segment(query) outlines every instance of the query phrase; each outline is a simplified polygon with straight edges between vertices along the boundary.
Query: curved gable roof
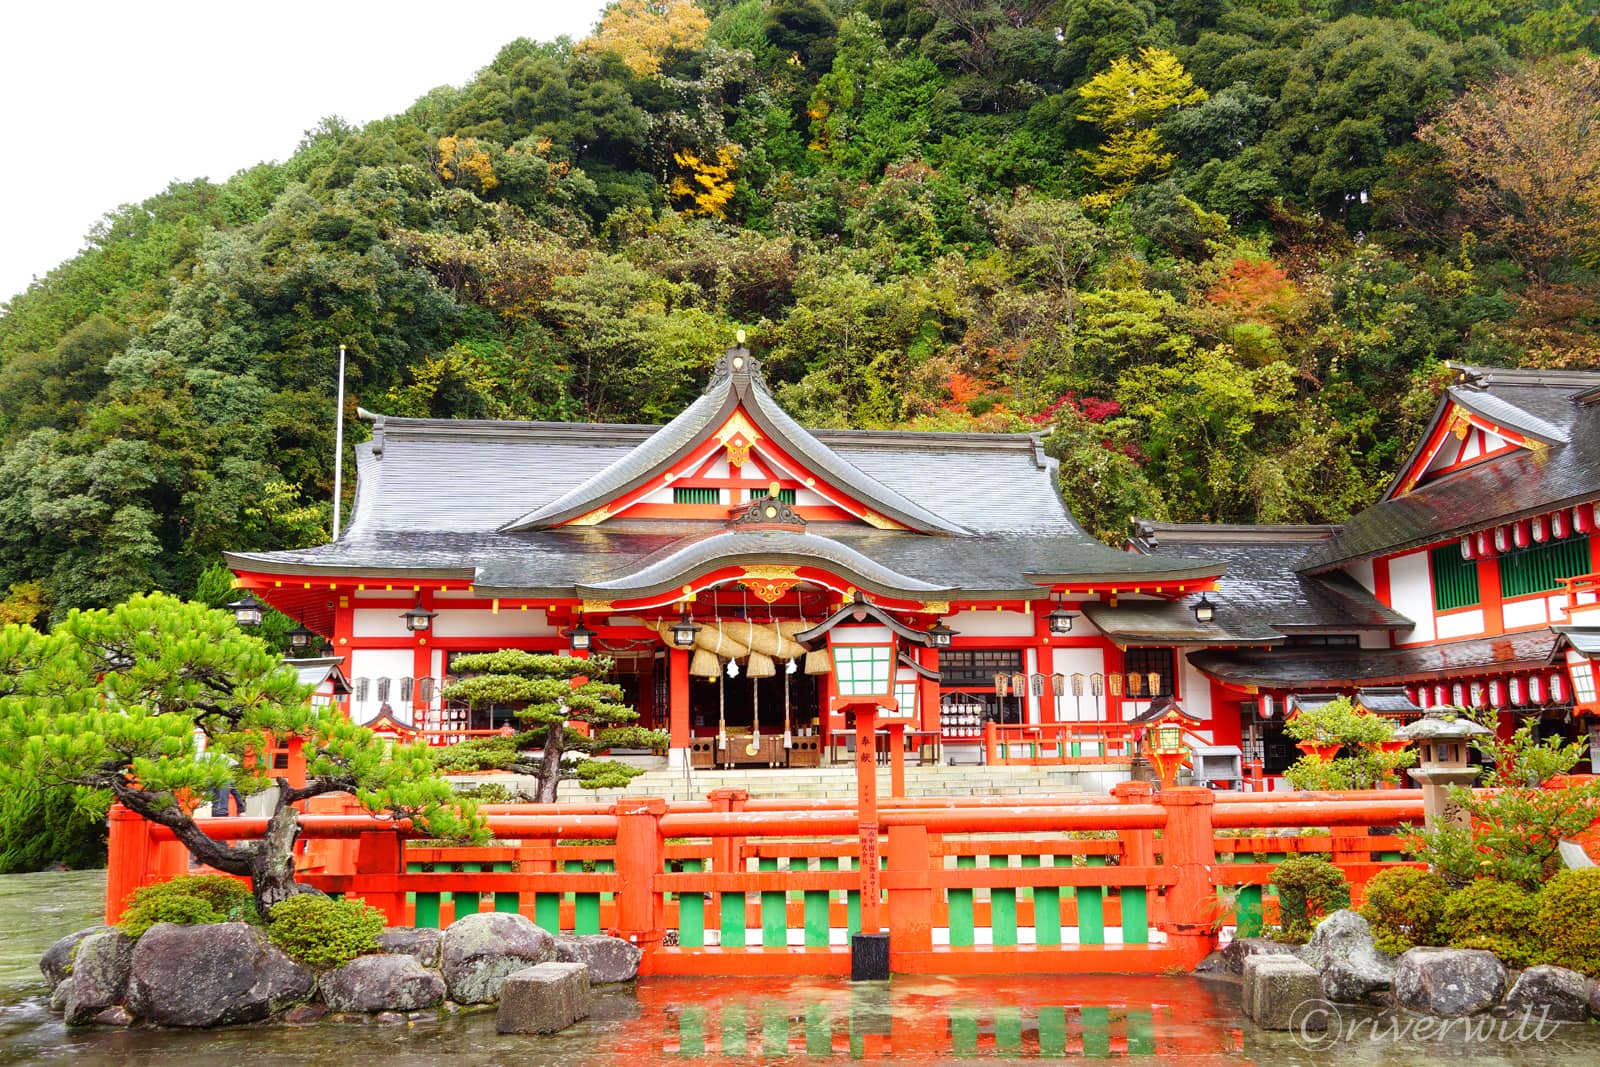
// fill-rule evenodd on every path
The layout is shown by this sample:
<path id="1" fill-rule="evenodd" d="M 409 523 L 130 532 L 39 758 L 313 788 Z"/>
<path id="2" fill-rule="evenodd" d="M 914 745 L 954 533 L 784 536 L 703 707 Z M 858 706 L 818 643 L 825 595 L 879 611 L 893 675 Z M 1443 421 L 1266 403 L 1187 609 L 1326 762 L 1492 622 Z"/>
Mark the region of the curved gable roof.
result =
<path id="1" fill-rule="evenodd" d="M 758 366 L 744 349 L 733 349 L 720 360 L 706 393 L 636 448 L 558 498 L 504 525 L 502 532 L 530 531 L 558 526 L 605 507 L 609 502 L 646 484 L 707 439 L 740 410 L 782 449 L 799 458 L 823 479 L 896 522 L 922 533 L 960 534 L 968 532 L 885 485 L 837 454 L 797 423 L 772 399 Z"/>

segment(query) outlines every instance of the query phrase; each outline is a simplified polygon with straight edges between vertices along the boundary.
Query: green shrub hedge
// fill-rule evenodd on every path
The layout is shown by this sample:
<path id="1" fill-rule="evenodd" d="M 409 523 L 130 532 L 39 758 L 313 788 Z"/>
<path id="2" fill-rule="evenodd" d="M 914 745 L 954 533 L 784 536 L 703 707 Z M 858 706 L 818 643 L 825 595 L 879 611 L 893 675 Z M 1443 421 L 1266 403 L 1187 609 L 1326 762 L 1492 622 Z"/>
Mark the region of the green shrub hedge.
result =
<path id="1" fill-rule="evenodd" d="M 1444 879 L 1434 872 L 1413 868 L 1393 868 L 1378 873 L 1367 884 L 1365 902 L 1359 910 L 1371 925 L 1376 946 L 1383 951 L 1397 954 L 1419 945 L 1438 945 L 1442 943 L 1441 918 L 1450 892 Z"/>
<path id="2" fill-rule="evenodd" d="M 1513 966 L 1524 967 L 1539 962 L 1542 948 L 1538 925 L 1539 897 L 1516 884 L 1492 879 L 1479 879 L 1452 893 L 1444 903 L 1440 927 L 1444 940 L 1450 947 L 1489 950 Z"/>
<path id="3" fill-rule="evenodd" d="M 378 951 L 378 936 L 386 926 L 384 913 L 358 899 L 338 900 L 313 894 L 301 894 L 282 901 L 273 907 L 270 914 L 269 937 L 283 951 L 301 962 L 318 969 L 337 968 L 361 955 Z"/>
<path id="4" fill-rule="evenodd" d="M 1544 944 L 1540 962 L 1558 965 L 1592 976 L 1600 976 L 1600 868 L 1560 871 L 1545 884 L 1538 896 L 1536 937 Z"/>
<path id="5" fill-rule="evenodd" d="M 1274 869 L 1271 881 L 1277 890 L 1280 913 L 1280 935 L 1283 940 L 1301 942 L 1309 939 L 1315 921 L 1331 912 L 1348 906 L 1350 902 L 1350 885 L 1342 871 L 1335 865 L 1325 860 L 1311 857 L 1296 857 L 1278 864 Z"/>
<path id="6" fill-rule="evenodd" d="M 239 921 L 254 923 L 259 921 L 250 888 L 244 882 L 222 875 L 180 876 L 163 883 L 141 887 L 130 896 L 127 908 L 119 925 L 123 932 L 136 939 L 157 923 L 197 924 Z"/>

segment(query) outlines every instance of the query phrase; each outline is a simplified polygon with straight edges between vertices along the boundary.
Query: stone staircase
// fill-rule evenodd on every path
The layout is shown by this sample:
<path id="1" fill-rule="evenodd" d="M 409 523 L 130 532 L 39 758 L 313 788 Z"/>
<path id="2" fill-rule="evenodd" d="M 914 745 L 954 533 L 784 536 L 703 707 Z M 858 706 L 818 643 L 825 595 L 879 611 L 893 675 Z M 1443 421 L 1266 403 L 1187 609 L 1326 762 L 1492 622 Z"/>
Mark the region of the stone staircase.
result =
<path id="1" fill-rule="evenodd" d="M 625 790 L 582 790 L 573 782 L 562 782 L 559 800 L 610 802 L 622 797 L 655 796 L 672 801 L 703 800 L 711 790 L 726 788 L 744 789 L 754 798 L 853 799 L 857 788 L 853 765 L 807 769 L 652 769 L 634 779 Z M 907 796 L 1055 795 L 1073 793 L 1107 793 L 1111 785 L 1128 777 L 1127 764 L 1046 767 L 1002 766 L 908 766 L 905 771 Z M 888 797 L 890 788 L 889 767 L 878 768 L 878 795 Z"/>

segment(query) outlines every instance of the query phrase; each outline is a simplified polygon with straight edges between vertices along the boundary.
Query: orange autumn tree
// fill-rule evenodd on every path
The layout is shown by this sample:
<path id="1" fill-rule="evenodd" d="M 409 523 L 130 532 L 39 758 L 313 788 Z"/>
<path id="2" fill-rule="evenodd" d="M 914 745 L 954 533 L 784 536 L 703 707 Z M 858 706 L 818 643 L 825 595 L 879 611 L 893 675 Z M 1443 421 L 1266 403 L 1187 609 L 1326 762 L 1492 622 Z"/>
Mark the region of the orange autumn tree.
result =
<path id="1" fill-rule="evenodd" d="M 671 181 L 669 191 L 679 211 L 686 215 L 724 219 L 726 208 L 736 191 L 732 175 L 737 166 L 738 146 L 730 144 L 718 148 L 715 160 L 703 159 L 688 148 L 677 150 L 673 158 L 681 170 Z"/>
<path id="2" fill-rule="evenodd" d="M 697 49 L 705 42 L 711 22 L 702 9 L 691 0 L 618 0 L 607 8 L 594 35 L 579 43 L 578 50 L 612 52 L 639 78 L 658 75 L 666 59 L 672 52 L 685 52 Z"/>

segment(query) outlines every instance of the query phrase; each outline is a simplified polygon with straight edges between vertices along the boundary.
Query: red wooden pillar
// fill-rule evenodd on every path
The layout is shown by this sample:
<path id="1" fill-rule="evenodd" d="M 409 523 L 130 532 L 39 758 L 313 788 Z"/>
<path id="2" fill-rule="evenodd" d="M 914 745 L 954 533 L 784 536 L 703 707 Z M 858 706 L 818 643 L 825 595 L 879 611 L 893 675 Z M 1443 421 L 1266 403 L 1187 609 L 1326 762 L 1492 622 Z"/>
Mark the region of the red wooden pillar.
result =
<path id="1" fill-rule="evenodd" d="M 860 850 L 860 929 L 863 934 L 878 934 L 882 927 L 881 913 L 878 832 L 878 810 L 876 784 L 876 707 L 869 704 L 854 705 L 856 728 L 856 761 L 858 796 L 858 830 Z"/>
<path id="2" fill-rule="evenodd" d="M 686 750 L 690 747 L 690 650 L 673 647 L 669 652 L 669 714 L 670 748 Z"/>
<path id="3" fill-rule="evenodd" d="M 1201 787 L 1171 787 L 1163 791 L 1159 801 L 1167 810 L 1168 816 L 1162 843 L 1164 865 L 1173 871 L 1176 880 L 1167 888 L 1164 928 L 1168 944 L 1177 950 L 1183 968 L 1191 968 L 1215 948 L 1214 920 L 1216 913 L 1216 897 L 1211 875 L 1215 857 L 1212 819 L 1215 797 L 1211 790 Z"/>
<path id="4" fill-rule="evenodd" d="M 892 880 L 887 892 L 886 910 L 890 926 L 891 967 L 893 953 L 910 951 L 923 952 L 932 950 L 933 892 L 929 884 L 930 860 L 930 840 L 926 828 L 921 826 L 895 826 L 888 836 L 888 869 Z"/>
<path id="5" fill-rule="evenodd" d="M 333 654 L 341 658 L 341 668 L 347 676 L 352 676 L 352 646 L 354 609 L 351 605 L 353 593 L 347 591 L 339 596 L 338 605 L 335 612 L 332 638 Z M 349 697 L 344 707 L 349 711 Z"/>
<path id="6" fill-rule="evenodd" d="M 1119 830 L 1118 834 L 1122 847 L 1122 863 L 1132 866 L 1150 866 L 1155 864 L 1155 853 L 1153 832 L 1146 829 L 1133 830 Z M 1124 781 L 1112 786 L 1111 793 L 1123 804 L 1147 804 L 1153 801 L 1155 792 L 1153 783 L 1141 781 Z"/>
<path id="7" fill-rule="evenodd" d="M 918 674 L 917 679 L 919 710 L 917 730 L 936 731 L 941 729 L 940 700 L 940 689 L 938 678 L 925 678 Z M 939 656 L 938 649 L 930 646 L 916 647 L 914 653 L 919 664 L 937 675 L 939 671 Z"/>
<path id="8" fill-rule="evenodd" d="M 658 821 L 668 808 L 664 799 L 651 797 L 618 800 L 616 807 L 618 823 L 616 843 L 616 867 L 621 885 L 616 900 L 614 935 L 642 948 L 647 955 L 660 944 L 666 928 L 665 898 L 655 890 L 655 878 L 664 868 L 664 845 Z"/>
<path id="9" fill-rule="evenodd" d="M 151 824 L 141 816 L 119 804 L 113 804 L 109 812 L 108 858 L 105 900 L 106 923 L 113 924 L 119 922 L 126 908 L 128 897 L 142 885 L 151 857 Z"/>
<path id="10" fill-rule="evenodd" d="M 732 837 L 713 837 L 711 841 L 711 862 L 713 871 L 718 874 L 738 873 L 743 870 L 742 847 L 745 839 Z M 710 791 L 708 798 L 717 812 L 736 812 L 744 809 L 749 797 L 747 790 L 729 788 L 721 788 Z M 721 915 L 721 893 L 717 892 L 712 899 L 713 914 Z"/>
<path id="11" fill-rule="evenodd" d="M 401 877 L 404 871 L 404 842 L 400 832 L 389 830 L 360 833 L 358 840 L 355 864 L 357 877 L 355 895 L 363 897 L 368 904 L 384 912 L 390 925 L 407 925 L 410 918 L 406 913 L 406 899 Z"/>

